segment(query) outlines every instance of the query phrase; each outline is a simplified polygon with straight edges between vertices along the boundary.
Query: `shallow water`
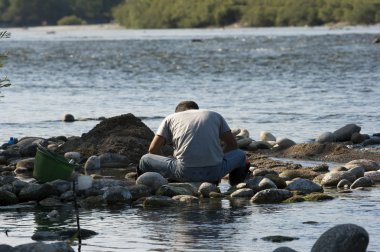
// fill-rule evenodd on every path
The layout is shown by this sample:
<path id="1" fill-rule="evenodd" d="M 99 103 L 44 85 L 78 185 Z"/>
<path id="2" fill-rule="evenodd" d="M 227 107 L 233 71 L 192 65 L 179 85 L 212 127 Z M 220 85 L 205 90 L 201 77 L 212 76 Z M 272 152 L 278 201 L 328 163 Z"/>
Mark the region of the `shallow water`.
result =
<path id="1" fill-rule="evenodd" d="M 380 32 L 379 26 L 369 27 L 354 27 L 338 30 L 322 28 L 215 29 L 195 30 L 71 30 L 57 29 L 54 33 L 46 29 L 10 29 L 13 38 L 0 41 L 1 49 L 9 52 L 9 58 L 1 72 L 7 74 L 14 85 L 1 90 L 0 107 L 0 141 L 5 141 L 10 137 L 36 136 L 81 135 L 97 125 L 99 116 L 109 117 L 130 112 L 141 118 L 151 129 L 155 130 L 163 117 L 172 112 L 179 100 L 194 99 L 204 108 L 210 108 L 223 114 L 231 127 L 244 127 L 250 131 L 252 138 L 257 139 L 261 130 L 271 131 L 276 137 L 286 136 L 298 142 L 307 141 L 325 131 L 333 131 L 349 122 L 362 126 L 362 132 L 372 134 L 380 131 L 378 124 L 380 99 L 380 80 L 379 45 L 370 43 Z M 308 251 L 323 232 L 337 224 L 352 223 L 363 226 L 370 235 L 369 251 L 380 251 L 378 226 L 380 189 L 374 188 L 370 191 L 355 191 L 351 194 L 337 194 L 336 200 L 325 202 L 306 202 L 294 204 L 254 205 L 248 201 L 234 202 L 219 200 L 190 207 L 149 210 L 138 207 L 131 208 L 92 210 L 80 209 L 81 227 L 97 231 L 98 235 L 84 241 L 81 251 L 270 251 L 281 246 L 288 246 L 299 251 Z M 13 245 L 28 243 L 35 230 L 75 227 L 74 211 L 69 207 L 60 210 L 62 219 L 57 222 L 48 221 L 46 215 L 51 209 L 34 211 L 24 210 L 13 211 L 2 209 L 0 217 L 2 242 Z M 290 242 L 276 244 L 260 239 L 271 235 L 282 235 L 300 238 Z M 67 123 L 59 121 L 64 113 L 73 113 L 77 119 L 91 119 Z M 222 189 L 226 190 L 227 185 L 222 183 Z"/>

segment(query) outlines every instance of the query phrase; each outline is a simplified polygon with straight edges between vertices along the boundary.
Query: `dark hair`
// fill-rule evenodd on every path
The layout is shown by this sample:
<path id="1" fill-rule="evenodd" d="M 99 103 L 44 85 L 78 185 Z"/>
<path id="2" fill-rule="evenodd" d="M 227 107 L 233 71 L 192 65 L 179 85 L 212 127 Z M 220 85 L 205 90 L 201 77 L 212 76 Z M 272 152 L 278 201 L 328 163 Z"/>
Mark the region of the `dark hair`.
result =
<path id="1" fill-rule="evenodd" d="M 180 112 L 185 111 L 191 109 L 199 109 L 198 104 L 193 101 L 183 101 L 179 103 L 176 107 L 175 112 Z"/>

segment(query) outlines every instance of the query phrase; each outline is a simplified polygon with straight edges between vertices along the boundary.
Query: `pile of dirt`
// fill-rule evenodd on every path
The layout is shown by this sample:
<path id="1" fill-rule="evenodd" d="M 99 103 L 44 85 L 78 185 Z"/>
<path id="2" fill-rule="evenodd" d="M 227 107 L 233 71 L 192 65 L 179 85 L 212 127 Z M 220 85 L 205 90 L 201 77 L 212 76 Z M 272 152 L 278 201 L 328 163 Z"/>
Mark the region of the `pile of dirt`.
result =
<path id="1" fill-rule="evenodd" d="M 356 149 L 347 147 L 345 144 L 337 143 L 318 143 L 314 142 L 310 143 L 297 144 L 288 148 L 284 150 L 268 150 L 260 152 L 253 153 L 254 155 L 263 154 L 268 155 L 266 156 L 281 157 L 298 159 L 307 160 L 313 160 L 329 162 L 345 163 L 357 159 L 369 159 L 380 163 L 380 153 L 367 150 L 363 149 Z"/>
<path id="2" fill-rule="evenodd" d="M 140 119 L 129 113 L 104 120 L 87 133 L 83 134 L 80 138 L 76 138 L 68 141 L 58 148 L 56 151 L 62 154 L 66 152 L 73 151 L 80 152 L 82 156 L 87 158 L 93 155 L 99 155 L 105 153 L 117 153 L 128 157 L 132 163 L 137 163 L 142 156 L 148 152 L 149 145 L 154 136 L 154 134 Z"/>

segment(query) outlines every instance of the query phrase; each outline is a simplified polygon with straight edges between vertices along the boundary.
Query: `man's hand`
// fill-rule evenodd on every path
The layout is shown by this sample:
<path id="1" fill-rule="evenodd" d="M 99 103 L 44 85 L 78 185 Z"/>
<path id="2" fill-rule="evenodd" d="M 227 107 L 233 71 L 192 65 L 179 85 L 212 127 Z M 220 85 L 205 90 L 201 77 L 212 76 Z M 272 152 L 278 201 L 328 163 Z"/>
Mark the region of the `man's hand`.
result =
<path id="1" fill-rule="evenodd" d="M 162 151 L 162 147 L 165 145 L 166 141 L 164 137 L 157 135 L 155 135 L 149 147 L 149 153 L 159 155 L 163 155 Z"/>
<path id="2" fill-rule="evenodd" d="M 224 144 L 224 148 L 223 150 L 225 153 L 236 149 L 238 148 L 238 146 L 235 138 L 231 131 L 229 131 L 224 133 L 223 133 L 220 138 L 221 140 Z"/>

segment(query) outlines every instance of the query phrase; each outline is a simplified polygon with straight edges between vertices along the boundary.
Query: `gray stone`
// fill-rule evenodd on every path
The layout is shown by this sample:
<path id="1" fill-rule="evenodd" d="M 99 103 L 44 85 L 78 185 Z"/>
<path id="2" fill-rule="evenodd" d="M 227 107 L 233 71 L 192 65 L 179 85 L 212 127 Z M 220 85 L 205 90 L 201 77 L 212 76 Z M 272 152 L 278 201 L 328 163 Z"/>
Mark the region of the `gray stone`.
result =
<path id="1" fill-rule="evenodd" d="M 24 181 L 18 180 L 18 179 L 12 182 L 12 184 L 13 190 L 15 194 L 19 194 L 20 190 L 25 187 L 29 186 L 29 183 Z"/>
<path id="2" fill-rule="evenodd" d="M 376 171 L 380 169 L 380 165 L 376 162 L 372 160 L 366 159 L 356 159 L 358 160 L 353 160 L 345 164 L 344 167 L 347 167 L 345 168 L 350 169 L 354 167 L 359 166 L 363 167 L 365 170 L 366 171 Z"/>
<path id="3" fill-rule="evenodd" d="M 270 141 L 276 141 L 276 137 L 272 134 L 266 131 L 261 131 L 260 134 L 260 140 L 263 141 L 267 142 Z"/>
<path id="4" fill-rule="evenodd" d="M 175 205 L 178 202 L 170 197 L 164 196 L 151 196 L 149 197 L 148 197 L 144 200 L 143 205 L 145 207 L 166 207 Z"/>
<path id="5" fill-rule="evenodd" d="M 354 132 L 351 137 L 351 139 L 350 139 L 353 144 L 357 144 L 362 143 L 366 138 L 364 137 L 366 136 L 357 132 Z"/>
<path id="6" fill-rule="evenodd" d="M 64 157 L 69 160 L 71 160 L 71 159 L 75 161 L 75 163 L 79 163 L 79 162 L 81 159 L 81 154 L 78 152 L 66 152 L 65 154 L 64 152 Z"/>
<path id="7" fill-rule="evenodd" d="M 260 190 L 259 185 L 261 181 L 264 177 L 262 176 L 258 176 L 251 178 L 247 181 L 245 182 L 246 186 L 246 187 L 251 189 L 255 192 L 258 192 Z"/>
<path id="8" fill-rule="evenodd" d="M 243 189 L 239 189 L 233 192 L 230 196 L 233 198 L 251 198 L 255 193 L 252 189 L 248 188 L 241 188 Z"/>
<path id="9" fill-rule="evenodd" d="M 348 124 L 343 127 L 333 132 L 333 133 L 335 136 L 337 142 L 342 142 L 349 141 L 351 140 L 351 136 L 356 132 L 357 133 L 359 133 L 361 129 L 362 128 L 354 124 Z"/>
<path id="10" fill-rule="evenodd" d="M 367 177 L 361 177 L 354 181 L 350 187 L 350 189 L 353 189 L 361 187 L 370 187 L 374 184 L 373 183 L 371 179 Z"/>
<path id="11" fill-rule="evenodd" d="M 267 189 L 257 193 L 251 198 L 251 202 L 254 203 L 262 204 L 271 203 L 279 203 L 291 197 L 292 193 L 290 191 L 283 189 Z"/>
<path id="12" fill-rule="evenodd" d="M 40 206 L 49 207 L 58 207 L 63 205 L 64 204 L 60 201 L 61 200 L 55 197 L 49 197 L 44 199 L 40 201 L 39 200 L 39 204 Z"/>
<path id="13" fill-rule="evenodd" d="M 376 145 L 380 144 L 380 137 L 373 136 L 369 139 L 364 140 L 362 144 L 363 146 Z"/>
<path id="14" fill-rule="evenodd" d="M 171 197 L 178 195 L 193 195 L 193 192 L 187 188 L 170 184 L 166 184 L 168 185 L 163 185 L 156 191 L 156 195 L 166 196 Z"/>
<path id="15" fill-rule="evenodd" d="M 120 186 L 114 186 L 116 187 L 112 187 L 105 189 L 103 196 L 103 199 L 109 204 L 119 204 L 130 203 L 132 200 L 132 196 L 128 188 Z"/>
<path id="16" fill-rule="evenodd" d="M 334 134 L 330 132 L 325 132 L 323 133 L 317 137 L 316 142 L 321 143 L 328 143 L 335 142 L 336 140 L 336 138 Z"/>
<path id="17" fill-rule="evenodd" d="M 323 188 L 319 185 L 307 179 L 299 178 L 297 179 L 295 179 L 289 183 L 286 189 L 292 191 L 300 191 L 306 194 L 312 193 L 315 192 L 323 192 Z"/>
<path id="18" fill-rule="evenodd" d="M 270 149 L 274 146 L 273 145 L 267 142 L 263 141 L 256 141 L 252 142 L 249 146 L 250 148 L 255 149 Z"/>
<path id="19" fill-rule="evenodd" d="M 164 185 L 168 184 L 168 182 L 161 174 L 154 172 L 146 172 L 137 178 L 136 183 L 137 184 L 142 184 L 147 186 L 150 187 L 152 192 L 154 192 L 163 185 Z"/>
<path id="20" fill-rule="evenodd" d="M 330 229 L 323 233 L 312 247 L 311 252 L 365 252 L 369 242 L 369 236 L 366 230 L 363 228 L 354 224 L 342 224 L 334 227 Z"/>
<path id="21" fill-rule="evenodd" d="M 364 176 L 365 169 L 363 167 L 359 166 L 351 166 L 353 167 L 349 169 L 348 172 L 353 173 L 351 174 L 355 175 L 356 178 L 359 178 Z"/>
<path id="22" fill-rule="evenodd" d="M 380 171 L 368 171 L 370 172 L 365 172 L 364 175 L 365 177 L 369 177 L 374 183 L 379 182 L 380 182 Z"/>
<path id="23" fill-rule="evenodd" d="M 203 182 L 199 187 L 198 191 L 201 196 L 208 198 L 210 193 L 213 192 L 221 193 L 220 192 L 220 190 L 218 186 L 212 183 L 207 182 Z"/>
<path id="24" fill-rule="evenodd" d="M 42 252 L 40 251 L 47 252 L 74 252 L 74 249 L 70 247 L 70 245 L 66 242 L 48 243 L 50 244 L 39 242 L 34 242 L 36 243 L 31 243 L 19 245 L 15 247 L 10 251 L 15 252 Z"/>
<path id="25" fill-rule="evenodd" d="M 280 247 L 272 251 L 275 252 L 297 252 L 297 251 L 292 249 L 288 247 Z"/>
<path id="26" fill-rule="evenodd" d="M 19 152 L 21 156 L 26 157 L 33 157 L 35 156 L 37 151 L 37 147 L 39 144 L 44 146 L 46 144 L 46 140 L 42 138 L 36 137 L 27 137 L 20 139 L 20 141 L 14 146 L 19 149 Z"/>
<path id="27" fill-rule="evenodd" d="M 92 155 L 94 156 L 90 156 L 87 160 L 84 166 L 85 170 L 99 170 L 101 167 L 100 162 L 100 158 L 98 156 Z"/>
<path id="28" fill-rule="evenodd" d="M 245 137 L 237 140 L 237 144 L 239 148 L 245 148 L 251 144 L 253 140 L 252 139 L 248 137 L 246 139 Z"/>
<path id="29" fill-rule="evenodd" d="M 99 156 L 101 168 L 112 168 L 127 167 L 130 163 L 129 157 L 115 153 L 105 153 Z"/>
<path id="30" fill-rule="evenodd" d="M 34 157 L 32 158 L 23 159 L 19 161 L 18 161 L 16 165 L 16 169 L 21 167 L 25 168 L 29 171 L 31 171 L 35 168 L 34 167 L 35 158 Z"/>
<path id="31" fill-rule="evenodd" d="M 136 200 L 140 198 L 145 197 L 151 196 L 151 188 L 145 185 L 139 184 L 135 185 L 133 185 L 128 187 L 129 190 L 132 196 L 132 200 Z"/>
<path id="32" fill-rule="evenodd" d="M 179 201 L 179 202 L 188 204 L 192 205 L 193 204 L 198 204 L 199 202 L 199 198 L 196 197 L 191 195 L 177 195 L 173 197 L 173 200 Z"/>
<path id="33" fill-rule="evenodd" d="M 277 172 L 273 170 L 260 168 L 257 168 L 252 171 L 252 175 L 253 177 L 258 176 L 264 176 L 268 174 L 272 174 L 277 175 L 279 174 Z"/>
<path id="34" fill-rule="evenodd" d="M 337 188 L 341 189 L 344 188 L 349 188 L 352 184 L 352 182 L 351 182 L 346 179 L 342 179 L 342 181 L 341 179 L 337 185 Z"/>
<path id="35" fill-rule="evenodd" d="M 278 189 L 282 189 L 286 188 L 287 184 L 286 185 L 286 181 L 285 179 L 278 176 L 279 175 L 270 174 L 266 174 L 265 177 L 269 179 L 275 183 L 275 184 Z"/>
<path id="36" fill-rule="evenodd" d="M 286 149 L 296 144 L 293 140 L 286 138 L 280 138 L 276 140 L 276 143 L 280 149 Z"/>
<path id="37" fill-rule="evenodd" d="M 268 178 L 265 177 L 259 182 L 258 187 L 261 192 L 261 190 L 270 189 L 277 189 L 277 187 L 275 183 L 271 180 Z"/>
<path id="38" fill-rule="evenodd" d="M 18 203 L 18 199 L 16 195 L 12 192 L 5 190 L 2 188 L 0 188 L 0 205 L 11 205 L 16 204 Z"/>
<path id="39" fill-rule="evenodd" d="M 101 179 L 94 179 L 92 183 L 92 188 L 95 189 L 99 190 L 106 187 L 123 186 L 127 186 L 126 182 L 116 179 L 110 179 L 105 178 Z"/>
<path id="40" fill-rule="evenodd" d="M 346 179 L 349 181 L 353 182 L 356 178 L 356 176 L 348 171 L 332 171 L 330 172 L 325 174 L 321 182 L 321 185 L 329 187 L 330 186 L 337 186 L 337 185 L 342 179 Z"/>
<path id="41" fill-rule="evenodd" d="M 60 194 L 65 193 L 67 191 L 71 190 L 72 186 L 72 182 L 64 180 L 58 179 L 48 183 L 51 184 L 54 189 L 55 190 Z"/>
<path id="42" fill-rule="evenodd" d="M 22 188 L 19 193 L 19 199 L 21 202 L 30 201 L 39 201 L 45 198 L 52 196 L 56 194 L 56 192 L 53 187 L 50 184 L 46 183 L 44 184 L 29 184 L 29 186 Z"/>
<path id="43" fill-rule="evenodd" d="M 74 116 L 71 114 L 65 114 L 62 119 L 62 121 L 67 122 L 74 122 L 75 120 Z"/>

